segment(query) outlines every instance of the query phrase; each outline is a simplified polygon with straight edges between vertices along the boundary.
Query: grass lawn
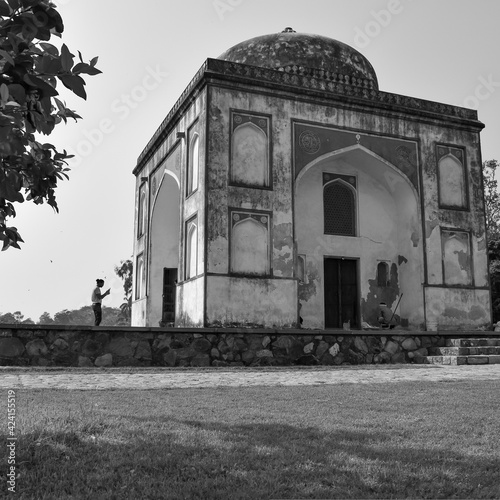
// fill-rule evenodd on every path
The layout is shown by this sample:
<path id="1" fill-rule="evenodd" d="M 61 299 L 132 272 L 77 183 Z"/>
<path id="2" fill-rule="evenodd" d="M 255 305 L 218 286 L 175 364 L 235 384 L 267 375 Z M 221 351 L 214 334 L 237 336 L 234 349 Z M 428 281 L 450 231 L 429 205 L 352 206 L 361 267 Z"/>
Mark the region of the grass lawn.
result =
<path id="1" fill-rule="evenodd" d="M 8 497 L 27 499 L 154 499 L 203 499 L 462 498 L 500 498 L 500 381 L 432 382 L 417 383 L 253 388 L 87 391 L 47 390 L 17 390 L 17 494 Z M 8 496 L 5 473 L 7 459 L 1 464 L 2 472 L 0 498 Z M 2 391 L 1 399 L 6 409 L 7 391 Z M 1 429 L 5 444 L 7 428 Z"/>

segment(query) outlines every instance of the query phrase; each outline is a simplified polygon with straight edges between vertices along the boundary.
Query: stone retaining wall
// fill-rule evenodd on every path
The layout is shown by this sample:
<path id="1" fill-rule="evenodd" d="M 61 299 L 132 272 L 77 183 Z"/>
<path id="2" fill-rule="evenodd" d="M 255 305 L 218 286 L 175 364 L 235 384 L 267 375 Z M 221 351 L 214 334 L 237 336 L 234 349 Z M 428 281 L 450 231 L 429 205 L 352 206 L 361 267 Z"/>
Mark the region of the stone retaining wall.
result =
<path id="1" fill-rule="evenodd" d="M 210 329 L 161 329 L 68 327 L 14 326 L 0 326 L 0 366 L 78 366 L 82 367 L 131 366 L 205 367 L 212 366 L 321 365 L 407 363 L 428 354 L 428 348 L 445 346 L 445 337 L 441 335 L 427 335 L 423 332 L 358 332 L 333 332 L 298 330 L 283 331 L 271 330 Z"/>

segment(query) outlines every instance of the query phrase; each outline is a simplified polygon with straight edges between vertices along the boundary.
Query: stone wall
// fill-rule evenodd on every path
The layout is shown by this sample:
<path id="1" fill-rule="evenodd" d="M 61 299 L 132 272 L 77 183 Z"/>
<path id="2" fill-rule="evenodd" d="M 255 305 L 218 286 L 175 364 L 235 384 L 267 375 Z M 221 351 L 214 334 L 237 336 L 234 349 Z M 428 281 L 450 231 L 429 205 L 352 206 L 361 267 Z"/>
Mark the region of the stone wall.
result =
<path id="1" fill-rule="evenodd" d="M 437 335 L 431 336 L 421 332 L 362 332 L 358 335 L 353 331 L 329 333 L 318 331 L 291 330 L 287 331 L 269 330 L 216 329 L 103 328 L 81 327 L 47 327 L 28 325 L 24 326 L 0 326 L 0 366 L 73 366 L 77 367 L 134 366 L 198 367 L 245 366 L 323 365 L 399 363 L 408 363 L 428 354 L 428 348 L 445 346 L 445 337 Z"/>

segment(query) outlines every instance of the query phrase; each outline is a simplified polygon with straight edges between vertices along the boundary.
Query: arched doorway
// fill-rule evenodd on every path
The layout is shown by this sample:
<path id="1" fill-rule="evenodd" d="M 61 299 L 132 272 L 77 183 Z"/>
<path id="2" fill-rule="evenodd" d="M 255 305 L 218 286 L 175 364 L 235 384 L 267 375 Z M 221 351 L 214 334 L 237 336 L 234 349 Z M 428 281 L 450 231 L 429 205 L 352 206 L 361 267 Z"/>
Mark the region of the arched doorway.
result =
<path id="1" fill-rule="evenodd" d="M 359 327 L 365 322 L 376 325 L 378 304 L 381 300 L 394 307 L 404 292 L 404 298 L 399 305 L 398 314 L 409 325 L 419 326 L 424 320 L 423 283 L 423 248 L 419 197 L 417 189 L 399 169 L 363 146 L 357 145 L 319 157 L 300 171 L 295 183 L 295 232 L 297 252 L 305 263 L 304 277 L 299 285 L 299 301 L 304 328 L 342 328 L 343 324 L 349 322 L 351 327 Z M 385 280 L 378 279 L 381 267 L 388 270 Z"/>
<path id="2" fill-rule="evenodd" d="M 179 263 L 180 219 L 180 191 L 178 179 L 168 171 L 166 171 L 153 204 L 151 224 L 150 255 L 150 265 L 147 325 L 156 327 L 162 324 L 175 323 L 175 307 L 177 271 Z"/>

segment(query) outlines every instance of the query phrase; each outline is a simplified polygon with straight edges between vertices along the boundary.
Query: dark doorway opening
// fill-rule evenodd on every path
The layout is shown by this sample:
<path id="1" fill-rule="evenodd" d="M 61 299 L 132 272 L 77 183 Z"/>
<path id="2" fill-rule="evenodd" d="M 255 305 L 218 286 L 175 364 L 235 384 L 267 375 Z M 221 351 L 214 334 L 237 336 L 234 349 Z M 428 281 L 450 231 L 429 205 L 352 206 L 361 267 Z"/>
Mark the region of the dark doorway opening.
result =
<path id="1" fill-rule="evenodd" d="M 177 268 L 164 268 L 163 273 L 163 290 L 162 313 L 162 322 L 163 326 L 174 326 L 175 322 L 175 310 L 176 294 L 177 272 Z"/>
<path id="2" fill-rule="evenodd" d="M 342 328 L 345 323 L 350 322 L 350 328 L 359 328 L 358 280 L 357 275 L 357 260 L 340 258 L 326 258 L 324 262 L 325 309 L 325 328 Z"/>

